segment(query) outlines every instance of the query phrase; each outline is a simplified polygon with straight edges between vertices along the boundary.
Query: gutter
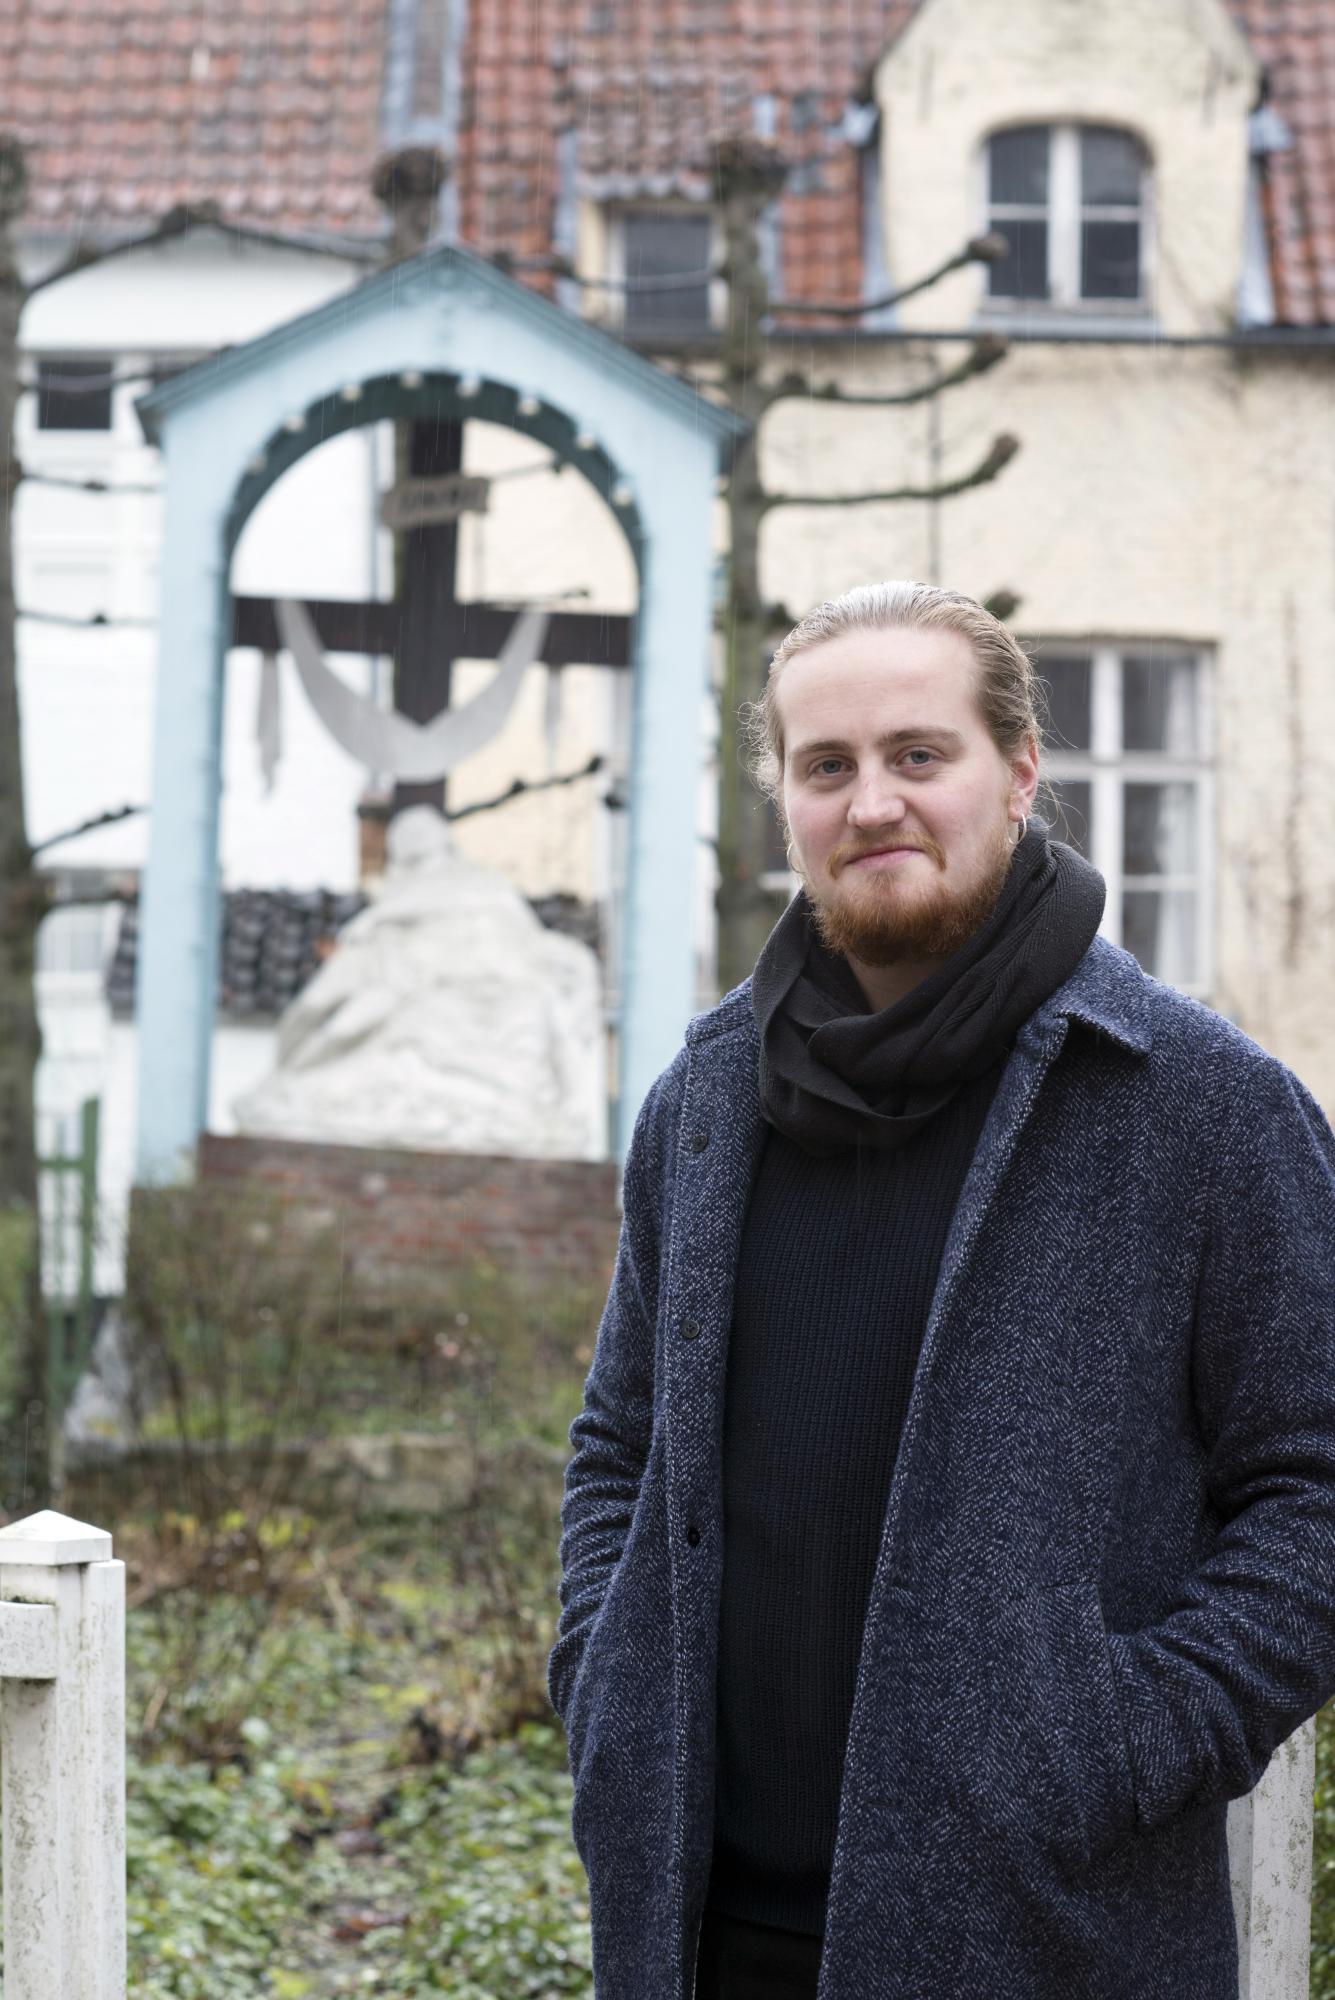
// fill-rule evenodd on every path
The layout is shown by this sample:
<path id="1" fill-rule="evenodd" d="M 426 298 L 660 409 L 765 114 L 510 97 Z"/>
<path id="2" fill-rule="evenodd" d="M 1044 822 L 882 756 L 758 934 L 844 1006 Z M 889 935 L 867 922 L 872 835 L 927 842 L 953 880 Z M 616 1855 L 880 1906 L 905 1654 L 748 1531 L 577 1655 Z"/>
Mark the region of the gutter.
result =
<path id="1" fill-rule="evenodd" d="M 1153 349 L 1213 349 L 1243 352 L 1303 352 L 1335 349 L 1335 326 L 1258 328 L 1217 335 L 1171 335 L 1155 332 L 1132 334 L 1111 330 L 1055 329 L 1039 330 L 989 322 L 968 329 L 807 329 L 789 332 L 779 328 L 769 328 L 769 336 L 775 343 L 824 345 L 876 343 L 897 344 L 973 343 L 985 333 L 997 333 L 1013 345 L 1094 346 L 1143 347 Z"/>

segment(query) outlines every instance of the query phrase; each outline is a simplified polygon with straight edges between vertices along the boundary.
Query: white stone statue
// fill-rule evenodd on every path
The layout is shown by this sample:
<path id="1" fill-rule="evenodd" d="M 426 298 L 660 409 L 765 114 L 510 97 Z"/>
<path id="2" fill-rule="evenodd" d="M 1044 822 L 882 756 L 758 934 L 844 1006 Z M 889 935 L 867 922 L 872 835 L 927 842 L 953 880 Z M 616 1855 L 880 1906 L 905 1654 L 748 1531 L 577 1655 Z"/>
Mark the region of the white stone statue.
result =
<path id="1" fill-rule="evenodd" d="M 606 1063 L 597 960 L 586 944 L 543 927 L 519 892 L 494 873 L 465 860 L 455 849 L 445 820 L 429 806 L 398 814 L 389 826 L 387 869 L 371 903 L 342 930 L 335 949 L 280 1019 L 276 1068 L 232 1106 L 241 1132 L 321 1142 L 534 1157 L 595 1159 L 606 1156 Z"/>

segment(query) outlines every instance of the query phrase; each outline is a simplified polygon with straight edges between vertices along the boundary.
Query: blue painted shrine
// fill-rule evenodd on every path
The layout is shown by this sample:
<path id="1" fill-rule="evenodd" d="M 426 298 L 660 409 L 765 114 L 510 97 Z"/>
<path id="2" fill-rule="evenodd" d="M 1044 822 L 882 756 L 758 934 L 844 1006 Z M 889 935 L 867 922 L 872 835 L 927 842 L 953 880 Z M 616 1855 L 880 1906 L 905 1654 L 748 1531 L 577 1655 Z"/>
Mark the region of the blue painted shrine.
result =
<path id="1" fill-rule="evenodd" d="M 700 700 L 706 689 L 712 612 L 710 523 L 715 474 L 740 422 L 619 342 L 458 248 L 444 245 L 384 271 L 315 310 L 168 380 L 137 404 L 146 434 L 164 453 L 164 535 L 150 842 L 142 905 L 137 1008 L 139 1054 L 137 1179 L 162 1180 L 189 1164 L 206 1116 L 220 938 L 219 817 L 224 670 L 232 629 L 230 563 L 243 525 L 262 496 L 299 458 L 336 432 L 383 420 L 441 413 L 481 418 L 532 436 L 590 481 L 621 523 L 639 569 L 639 607 L 633 622 L 631 776 L 621 990 L 618 1150 L 624 1153 L 635 1114 L 655 1074 L 674 1054 L 693 1003 Z"/>

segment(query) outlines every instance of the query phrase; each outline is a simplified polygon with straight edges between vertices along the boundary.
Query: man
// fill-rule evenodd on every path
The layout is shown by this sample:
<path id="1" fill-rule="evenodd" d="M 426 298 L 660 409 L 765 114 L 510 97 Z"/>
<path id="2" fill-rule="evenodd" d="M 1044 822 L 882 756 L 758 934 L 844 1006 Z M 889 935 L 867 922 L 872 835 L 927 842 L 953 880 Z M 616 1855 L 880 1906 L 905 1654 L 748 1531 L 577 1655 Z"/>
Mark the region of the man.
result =
<path id="1" fill-rule="evenodd" d="M 778 649 L 759 717 L 763 779 L 779 800 L 800 884 L 747 982 L 697 1021 L 643 1105 L 626 1163 L 621 1247 L 566 1474 L 561 1624 L 549 1671 L 575 1774 L 573 1831 L 589 1876 L 597 2000 L 1235 2000 L 1239 1976 L 1225 1837 L 1226 1801 L 1250 1790 L 1277 1745 L 1335 1689 L 1335 1140 L 1298 1080 L 1224 1020 L 1152 979 L 1101 937 L 1102 878 L 1030 817 L 1039 780 L 1039 731 L 1030 663 L 1006 630 L 967 597 L 919 585 L 888 583 L 822 605 Z"/>

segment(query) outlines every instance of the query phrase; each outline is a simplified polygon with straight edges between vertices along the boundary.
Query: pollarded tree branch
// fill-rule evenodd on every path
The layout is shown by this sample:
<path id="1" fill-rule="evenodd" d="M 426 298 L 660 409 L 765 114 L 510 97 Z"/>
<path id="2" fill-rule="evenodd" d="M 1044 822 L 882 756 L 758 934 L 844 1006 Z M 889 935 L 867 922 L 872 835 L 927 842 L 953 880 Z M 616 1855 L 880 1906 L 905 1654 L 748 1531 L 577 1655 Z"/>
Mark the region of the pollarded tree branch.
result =
<path id="1" fill-rule="evenodd" d="M 834 381 L 817 386 L 798 374 L 787 374 L 771 390 L 768 401 L 771 408 L 777 401 L 797 399 L 863 407 L 903 407 L 931 400 L 940 393 L 985 373 L 1000 362 L 1009 351 L 1009 343 L 999 334 L 989 333 L 981 336 L 958 366 L 912 389 L 889 394 L 867 395 L 846 393 Z"/>
<path id="2" fill-rule="evenodd" d="M 52 901 L 50 908 L 54 912 L 72 908 L 100 908 L 110 905 L 123 905 L 131 908 L 140 901 L 138 891 L 119 888 L 109 888 L 103 892 L 63 895 Z"/>
<path id="3" fill-rule="evenodd" d="M 147 812 L 149 808 L 145 805 L 126 805 L 119 808 L 108 810 L 32 845 L 29 852 L 34 856 L 95 829 Z"/>
<path id="4" fill-rule="evenodd" d="M 89 267 L 172 240 L 199 226 L 230 228 L 218 203 L 210 199 L 175 205 L 146 230 L 106 244 L 90 238 L 76 247 L 65 260 L 25 285 L 25 296 L 30 296 Z M 368 260 L 368 250 L 364 240 L 336 235 L 305 235 L 246 226 L 241 231 L 246 240 L 279 248 L 322 254 L 334 254 L 362 264 Z M 137 379 L 126 376 L 116 380 Z"/>
<path id="5" fill-rule="evenodd" d="M 107 494 L 161 495 L 162 483 L 130 482 L 111 482 L 95 478 L 79 479 L 29 472 L 20 467 L 16 477 L 25 484 L 57 489 Z"/>
<path id="6" fill-rule="evenodd" d="M 505 791 L 489 799 L 448 811 L 444 815 L 450 823 L 494 809 L 524 794 L 566 786 L 595 774 L 603 768 L 606 760 L 600 755 L 594 754 L 584 765 L 573 771 L 541 780 L 523 780 L 516 778 Z"/>
<path id="7" fill-rule="evenodd" d="M 953 272 L 975 262 L 995 263 L 1008 253 L 1009 244 L 1000 232 L 993 231 L 972 239 L 961 249 L 923 277 L 877 298 L 850 303 L 835 303 L 800 300 L 770 300 L 769 311 L 775 317 L 809 316 L 857 319 L 866 314 L 890 308 L 929 289 Z"/>
<path id="8" fill-rule="evenodd" d="M 94 241 L 83 240 L 60 264 L 25 285 L 25 295 L 28 299 L 41 290 L 90 266 L 139 249 L 155 245 L 182 235 L 193 226 L 221 220 L 216 203 L 200 203 L 193 206 L 181 205 L 171 210 L 149 229 L 111 245 L 99 245 Z"/>
<path id="9" fill-rule="evenodd" d="M 878 491 L 815 496 L 799 494 L 765 494 L 760 502 L 763 512 L 778 506 L 838 507 L 858 504 L 941 500 L 994 480 L 1019 451 L 1019 440 L 1007 433 L 996 438 L 985 459 L 971 472 L 956 479 L 927 486 L 909 486 Z"/>
<path id="10" fill-rule="evenodd" d="M 853 318 L 889 308 L 928 289 L 954 271 L 973 262 L 994 263 L 1007 254 L 1009 245 L 1002 233 L 994 231 L 970 240 L 962 249 L 919 280 L 878 297 L 853 303 L 812 300 L 773 300 L 768 307 L 773 315 Z M 730 280 L 734 272 L 727 259 L 718 264 L 687 271 L 617 279 L 579 272 L 566 256 L 516 257 L 504 252 L 494 252 L 489 261 L 507 273 L 533 272 L 559 277 L 581 288 L 617 293 L 656 292 L 695 288 L 716 279 Z"/>

